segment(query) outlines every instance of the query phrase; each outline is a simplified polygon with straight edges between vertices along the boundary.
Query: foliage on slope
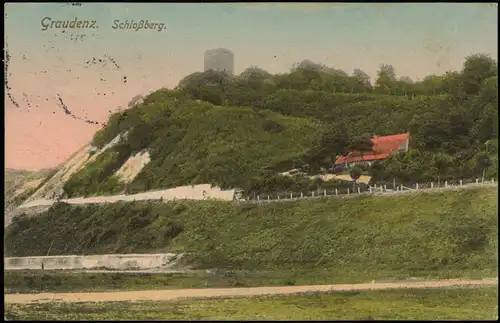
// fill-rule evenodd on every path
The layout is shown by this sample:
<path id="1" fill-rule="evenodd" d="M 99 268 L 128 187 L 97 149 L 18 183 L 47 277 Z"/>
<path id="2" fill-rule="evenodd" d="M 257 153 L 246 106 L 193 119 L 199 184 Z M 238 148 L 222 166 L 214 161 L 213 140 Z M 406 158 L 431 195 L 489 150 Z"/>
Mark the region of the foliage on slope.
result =
<path id="1" fill-rule="evenodd" d="M 100 154 L 96 159 L 74 174 L 70 178 L 64 185 L 64 190 L 66 197 L 87 196 L 91 195 L 95 196 L 115 194 L 119 193 L 125 189 L 114 174 L 130 156 L 132 152 L 127 144 L 120 143 L 115 146 L 109 148 Z"/>
<path id="2" fill-rule="evenodd" d="M 451 191 L 435 194 L 426 194 L 348 199 L 333 199 L 252 205 L 205 201 L 194 203 L 127 204 L 121 203 L 104 206 L 74 207 L 60 203 L 38 217 L 16 219 L 6 230 L 5 241 L 7 256 L 46 255 L 50 247 L 52 254 L 90 254 L 152 252 L 187 252 L 186 262 L 199 268 L 267 269 L 292 268 L 325 268 L 340 273 L 345 271 L 376 270 L 423 274 L 427 271 L 480 270 L 497 268 L 498 238 L 497 211 L 497 191 L 491 187 L 471 190 Z"/>
<path id="3" fill-rule="evenodd" d="M 377 181 L 395 177 L 402 181 L 421 181 L 446 177 L 475 177 L 484 171 L 493 177 L 497 177 L 496 144 L 490 143 L 498 137 L 498 73 L 497 62 L 486 55 L 477 54 L 466 57 L 461 71 L 448 72 L 443 75 L 429 75 L 417 83 L 406 77 L 397 78 L 394 67 L 382 64 L 373 85 L 364 71 L 355 70 L 351 76 L 344 72 L 305 60 L 293 67 L 290 73 L 272 75 L 260 69 L 251 68 L 232 78 L 212 71 L 190 75 L 180 82 L 176 90 L 192 98 L 213 102 L 272 110 L 287 115 L 312 117 L 330 124 L 330 132 L 325 133 L 302 159 L 302 164 L 312 165 L 311 170 L 331 165 L 332 160 L 352 142 L 375 135 L 385 135 L 411 131 L 410 148 L 417 151 L 414 155 L 405 157 L 405 164 L 412 164 L 411 170 L 397 171 L 396 159 L 373 172 Z"/>
<path id="4" fill-rule="evenodd" d="M 128 136 L 116 146 L 106 151 L 92 163 L 73 176 L 65 185 L 65 191 L 68 197 L 91 194 L 114 193 L 122 189 L 113 174 L 127 159 L 130 155 L 147 148 L 150 154 L 151 160 L 131 183 L 125 187 L 127 193 L 194 184 L 210 183 L 224 188 L 241 187 L 249 190 L 255 187 L 274 185 L 265 181 L 276 175 L 284 163 L 304 154 L 314 142 L 316 136 L 324 131 L 323 125 L 319 122 L 304 118 L 285 116 L 269 111 L 258 111 L 247 108 L 222 107 L 190 100 L 178 100 L 170 98 L 155 102 L 147 100 L 142 104 L 112 117 L 107 127 L 103 128 L 94 138 L 93 144 L 98 147 L 102 147 L 119 133 L 129 129 Z"/>

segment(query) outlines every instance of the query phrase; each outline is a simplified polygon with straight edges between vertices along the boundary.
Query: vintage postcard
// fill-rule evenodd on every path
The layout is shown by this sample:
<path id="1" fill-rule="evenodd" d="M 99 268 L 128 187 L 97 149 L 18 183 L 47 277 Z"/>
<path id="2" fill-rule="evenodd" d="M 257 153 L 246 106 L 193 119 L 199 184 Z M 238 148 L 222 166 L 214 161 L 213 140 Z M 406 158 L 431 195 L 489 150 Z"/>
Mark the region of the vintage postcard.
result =
<path id="1" fill-rule="evenodd" d="M 50 3 L 8 3 L 4 5 L 5 168 L 4 173 L 4 288 L 6 320 L 390 320 L 492 320 L 498 316 L 498 12 L 497 3 L 195 3 L 154 2 L 117 3 L 54 2 Z"/>

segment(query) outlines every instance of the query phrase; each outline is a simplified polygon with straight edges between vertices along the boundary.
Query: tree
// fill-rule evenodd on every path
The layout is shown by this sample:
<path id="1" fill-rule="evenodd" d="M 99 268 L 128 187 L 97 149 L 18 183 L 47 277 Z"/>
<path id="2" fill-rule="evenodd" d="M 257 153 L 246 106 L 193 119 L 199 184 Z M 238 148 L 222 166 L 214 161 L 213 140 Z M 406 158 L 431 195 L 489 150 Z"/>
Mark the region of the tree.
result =
<path id="1" fill-rule="evenodd" d="M 383 163 L 379 161 L 374 161 L 371 166 L 368 170 L 368 175 L 372 177 L 375 181 L 377 181 L 385 179 L 386 175 L 384 169 Z"/>
<path id="2" fill-rule="evenodd" d="M 149 146 L 153 139 L 153 133 L 151 125 L 146 124 L 145 122 L 141 121 L 136 126 L 132 128 L 128 137 L 127 138 L 127 143 L 129 147 L 132 152 L 138 152 L 145 148 Z"/>
<path id="3" fill-rule="evenodd" d="M 414 83 L 412 79 L 410 77 L 406 76 L 401 76 L 399 79 L 399 81 L 410 84 L 413 84 Z"/>
<path id="4" fill-rule="evenodd" d="M 433 95 L 437 95 L 443 93 L 443 76 L 430 75 L 425 77 L 422 81 L 417 83 L 416 85 L 418 89 L 418 93 L 422 95 L 430 96 Z"/>
<path id="5" fill-rule="evenodd" d="M 348 138 L 345 127 L 341 124 L 332 124 L 329 131 L 325 132 L 317 141 L 314 147 L 308 152 L 306 154 L 304 160 L 310 165 L 311 169 L 315 170 L 325 166 L 330 167 L 333 161 L 332 159 L 341 153 L 348 145 Z"/>
<path id="6" fill-rule="evenodd" d="M 358 166 L 353 166 L 350 170 L 349 175 L 350 173 L 350 176 L 353 181 L 353 190 L 357 181 L 361 176 L 362 175 L 362 171 L 360 167 Z"/>
<path id="7" fill-rule="evenodd" d="M 272 75 L 268 72 L 260 68 L 252 66 L 246 69 L 239 75 L 235 81 L 241 86 L 245 86 L 250 88 L 256 91 L 260 91 L 264 89 L 264 87 L 268 86 L 272 84 Z"/>
<path id="8" fill-rule="evenodd" d="M 498 105 L 491 104 L 487 104 L 481 114 L 477 121 L 473 124 L 470 130 L 471 135 L 476 142 L 484 142 L 490 139 L 497 138 L 498 136 Z"/>
<path id="9" fill-rule="evenodd" d="M 308 59 L 305 59 L 301 61 L 294 64 L 293 65 L 291 69 L 291 72 L 295 72 L 295 71 L 303 69 L 315 71 L 319 72 L 324 70 L 325 66 L 321 64 L 315 63 Z"/>
<path id="10" fill-rule="evenodd" d="M 272 77 L 272 74 L 265 70 L 256 66 L 251 66 L 244 70 L 239 76 L 239 78 L 246 79 L 248 79 L 252 77 L 256 77 L 265 78 Z"/>
<path id="11" fill-rule="evenodd" d="M 321 139 L 320 144 L 322 148 L 326 149 L 329 153 L 338 154 L 348 145 L 348 136 L 345 127 L 341 124 L 334 125 L 331 126 L 331 131 L 328 131 Z"/>
<path id="12" fill-rule="evenodd" d="M 449 155 L 440 152 L 433 155 L 432 164 L 432 166 L 437 173 L 438 181 L 438 183 L 440 183 L 442 174 L 444 174 L 448 168 L 450 168 L 453 164 L 453 158 Z"/>
<path id="13" fill-rule="evenodd" d="M 288 74 L 286 83 L 289 89 L 299 90 L 300 91 L 309 90 L 313 90 L 318 91 L 322 89 L 323 79 L 322 81 L 321 72 L 316 68 L 310 68 L 298 67 Z M 281 80 L 280 83 L 284 83 Z"/>
<path id="14" fill-rule="evenodd" d="M 484 181 L 485 173 L 487 168 L 492 165 L 492 163 L 490 159 L 487 151 L 483 152 L 481 152 L 477 154 L 475 158 L 476 166 L 478 169 L 482 170 L 482 181 Z"/>
<path id="15" fill-rule="evenodd" d="M 370 137 L 366 134 L 363 135 L 355 139 L 348 147 L 348 151 L 351 152 L 359 152 L 361 156 L 362 161 L 364 157 L 364 153 L 373 151 L 373 146 L 374 144 Z"/>
<path id="16" fill-rule="evenodd" d="M 391 155 L 388 160 L 387 159 L 384 163 L 386 175 L 385 173 L 386 180 L 387 179 L 393 178 L 393 189 L 396 189 L 396 178 L 400 180 L 407 181 L 407 160 L 406 155 L 402 152 L 398 152 Z"/>
<path id="17" fill-rule="evenodd" d="M 454 72 L 448 71 L 442 77 L 442 92 L 449 94 L 453 98 L 457 99 L 461 101 L 464 95 L 463 90 L 462 76 L 459 72 L 453 71 Z"/>
<path id="18" fill-rule="evenodd" d="M 395 94 L 402 95 L 412 95 L 414 94 L 413 85 L 414 84 L 412 79 L 411 78 L 406 76 L 401 76 L 400 79 L 395 82 Z"/>
<path id="19" fill-rule="evenodd" d="M 362 81 L 363 85 L 367 88 L 371 89 L 372 87 L 370 80 L 370 76 L 365 72 L 358 68 L 355 68 L 353 72 L 353 77 L 354 77 Z"/>
<path id="20" fill-rule="evenodd" d="M 328 67 L 324 67 L 322 71 L 326 73 L 338 76 L 348 77 L 348 73 L 340 69 L 332 68 Z"/>
<path id="21" fill-rule="evenodd" d="M 366 86 L 366 85 L 362 79 L 352 76 L 344 76 L 346 77 L 342 77 L 342 82 L 344 85 L 343 91 L 345 92 L 352 93 L 360 93 L 367 92 L 370 88 Z"/>
<path id="22" fill-rule="evenodd" d="M 176 89 L 184 93 L 189 97 L 209 102 L 216 105 L 220 105 L 224 102 L 226 93 L 231 82 L 231 76 L 224 72 L 220 72 L 212 70 L 210 70 L 203 72 L 199 72 L 189 75 L 179 82 L 179 84 Z"/>
<path id="23" fill-rule="evenodd" d="M 479 94 L 479 99 L 482 101 L 479 103 L 494 103 L 498 104 L 498 76 L 492 76 L 492 77 L 485 79 L 482 84 L 480 93 Z"/>
<path id="24" fill-rule="evenodd" d="M 394 66 L 386 64 L 382 64 L 379 69 L 375 86 L 376 90 L 381 93 L 387 94 L 391 93 L 394 87 L 394 83 L 396 82 L 396 76 Z"/>
<path id="25" fill-rule="evenodd" d="M 465 93 L 470 95 L 474 95 L 479 93 L 481 88 L 482 83 L 487 79 L 493 76 L 497 75 L 497 64 L 489 55 L 483 54 L 474 54 L 466 58 L 462 72 L 462 78 L 463 88 Z"/>

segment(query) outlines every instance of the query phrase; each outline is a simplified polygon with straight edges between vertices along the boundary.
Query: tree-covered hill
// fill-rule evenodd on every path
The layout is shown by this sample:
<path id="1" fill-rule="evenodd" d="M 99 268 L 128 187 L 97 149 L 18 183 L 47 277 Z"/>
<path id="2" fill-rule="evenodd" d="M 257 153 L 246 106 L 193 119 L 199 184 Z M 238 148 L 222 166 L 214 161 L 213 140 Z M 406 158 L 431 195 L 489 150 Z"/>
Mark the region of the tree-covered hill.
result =
<path id="1" fill-rule="evenodd" d="M 314 119 L 286 116 L 267 110 L 254 110 L 247 108 L 217 106 L 207 103 L 169 98 L 136 106 L 111 119 L 109 125 L 95 135 L 93 144 L 98 147 L 102 147 L 119 133 L 129 130 L 128 137 L 117 145 L 101 154 L 95 161 L 74 175 L 65 185 L 65 189 L 69 196 L 75 196 L 102 193 L 117 192 L 124 189 L 128 192 L 135 192 L 193 184 L 212 183 L 227 188 L 238 187 L 249 189 L 274 176 L 277 171 L 283 171 L 283 163 L 298 158 L 304 154 L 314 142 L 315 138 L 326 130 L 325 125 Z M 129 156 L 144 149 L 148 149 L 152 160 L 127 187 L 120 185 L 113 175 Z"/>
<path id="2" fill-rule="evenodd" d="M 300 167 L 306 172 L 312 174 L 328 169 L 336 158 L 355 143 L 373 136 L 410 132 L 410 153 L 396 155 L 363 171 L 373 176 L 375 181 L 397 180 L 401 182 L 427 181 L 447 178 L 496 177 L 498 165 L 497 151 L 498 123 L 498 63 L 486 55 L 478 54 L 467 57 L 461 70 L 440 75 L 432 75 L 415 82 L 407 77 L 397 77 L 393 66 L 382 64 L 374 83 L 364 71 L 357 69 L 351 74 L 305 60 L 293 66 L 289 73 L 273 75 L 257 67 L 251 67 L 235 77 L 214 71 L 200 72 L 189 75 L 173 90 L 161 89 L 142 98 L 135 97 L 128 110 L 113 115 L 106 126 L 96 134 L 92 142 L 93 146 L 102 147 L 120 133 L 129 132 L 128 138 L 98 157 L 96 161 L 72 177 L 65 186 L 67 196 L 140 191 L 191 184 L 208 183 L 225 187 L 239 187 L 249 191 L 287 190 L 293 187 L 314 188 L 324 184 L 304 179 L 284 179 L 277 173 L 295 167 Z M 151 161 L 129 185 L 119 184 L 113 174 L 131 155 L 146 148 L 151 156 Z"/>

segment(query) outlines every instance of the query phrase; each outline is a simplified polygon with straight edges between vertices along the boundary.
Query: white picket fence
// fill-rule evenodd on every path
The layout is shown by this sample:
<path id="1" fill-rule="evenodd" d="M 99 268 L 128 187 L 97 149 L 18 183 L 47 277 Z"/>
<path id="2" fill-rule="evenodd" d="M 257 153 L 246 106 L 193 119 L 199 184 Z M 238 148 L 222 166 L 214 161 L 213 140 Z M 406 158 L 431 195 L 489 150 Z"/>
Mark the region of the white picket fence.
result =
<path id="1" fill-rule="evenodd" d="M 270 194 L 256 194 L 255 197 L 238 200 L 253 203 L 259 203 L 283 201 L 294 201 L 302 199 L 308 199 L 334 197 L 346 198 L 349 197 L 354 197 L 362 195 L 390 195 L 401 194 L 418 191 L 439 191 L 449 189 L 468 189 L 480 186 L 489 185 L 498 185 L 498 182 L 493 178 L 490 180 L 484 180 L 480 179 L 472 180 L 462 180 L 422 183 L 418 183 L 408 186 L 402 184 L 390 185 L 371 185 L 365 188 L 360 187 L 328 190 L 318 190 L 305 193 L 290 193 L 286 192 Z"/>

